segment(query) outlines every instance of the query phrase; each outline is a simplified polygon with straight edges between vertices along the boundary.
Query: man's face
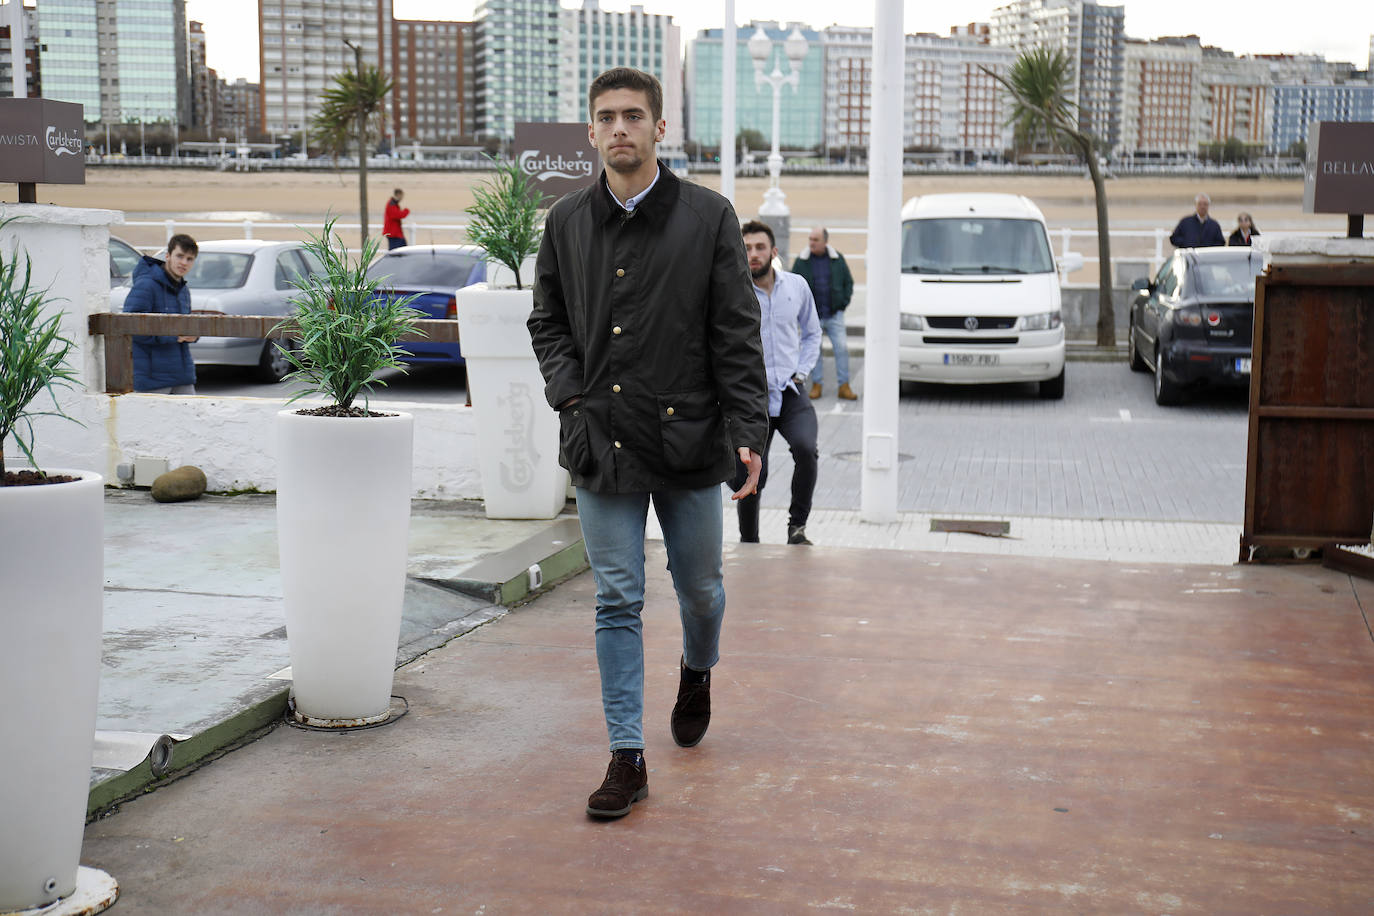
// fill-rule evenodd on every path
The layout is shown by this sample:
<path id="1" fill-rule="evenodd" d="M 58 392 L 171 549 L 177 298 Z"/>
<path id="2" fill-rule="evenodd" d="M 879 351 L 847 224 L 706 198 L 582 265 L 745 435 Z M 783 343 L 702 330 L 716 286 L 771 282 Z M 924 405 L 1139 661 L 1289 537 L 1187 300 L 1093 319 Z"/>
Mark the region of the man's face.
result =
<path id="1" fill-rule="evenodd" d="M 184 279 L 196 260 L 197 254 L 177 247 L 169 251 L 165 264 L 167 272 L 175 278 L 180 280 Z"/>
<path id="2" fill-rule="evenodd" d="M 768 275 L 771 268 L 772 259 L 776 256 L 776 249 L 771 243 L 767 233 L 758 232 L 743 235 L 750 272 L 755 279 L 760 279 Z"/>
<path id="3" fill-rule="evenodd" d="M 397 191 L 394 196 L 397 203 L 401 202 L 404 196 L 404 192 L 400 191 Z"/>
<path id="4" fill-rule="evenodd" d="M 660 119 L 657 123 L 653 122 L 646 92 L 622 88 L 607 90 L 595 99 L 593 120 L 589 126 L 589 139 L 600 154 L 607 168 L 620 173 L 633 173 L 655 157 L 654 146 L 663 139 L 667 123 Z"/>
<path id="5" fill-rule="evenodd" d="M 813 229 L 809 235 L 809 249 L 812 255 L 822 255 L 826 253 L 826 241 L 821 230 L 817 229 Z"/>
<path id="6" fill-rule="evenodd" d="M 1200 219 L 1206 219 L 1209 211 L 1209 199 L 1203 198 L 1196 201 L 1196 210 L 1197 214 Z"/>

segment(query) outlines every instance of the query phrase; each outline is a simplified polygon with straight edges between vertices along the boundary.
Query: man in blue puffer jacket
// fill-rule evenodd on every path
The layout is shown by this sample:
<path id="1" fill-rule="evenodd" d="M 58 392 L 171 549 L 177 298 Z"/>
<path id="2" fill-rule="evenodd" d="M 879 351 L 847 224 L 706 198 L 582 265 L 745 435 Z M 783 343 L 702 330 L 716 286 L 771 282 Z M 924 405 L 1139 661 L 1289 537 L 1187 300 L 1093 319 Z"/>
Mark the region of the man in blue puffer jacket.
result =
<path id="1" fill-rule="evenodd" d="M 165 261 L 146 255 L 133 271 L 132 288 L 123 305 L 123 312 L 146 312 L 168 314 L 190 314 L 192 297 L 184 279 L 199 254 L 197 243 L 189 235 L 179 234 L 170 238 Z M 132 339 L 134 390 L 138 392 L 172 394 L 195 394 L 195 369 L 188 345 L 199 338 L 192 336 L 158 335 L 134 335 Z"/>

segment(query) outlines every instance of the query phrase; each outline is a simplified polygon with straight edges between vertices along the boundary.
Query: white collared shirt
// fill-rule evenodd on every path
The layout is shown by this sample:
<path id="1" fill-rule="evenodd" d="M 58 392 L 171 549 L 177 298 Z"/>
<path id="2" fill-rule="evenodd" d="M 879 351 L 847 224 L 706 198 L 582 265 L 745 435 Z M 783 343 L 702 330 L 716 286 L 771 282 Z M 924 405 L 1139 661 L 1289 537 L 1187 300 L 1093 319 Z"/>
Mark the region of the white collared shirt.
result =
<path id="1" fill-rule="evenodd" d="M 607 189 L 615 203 L 628 212 L 633 212 L 637 205 L 645 199 L 651 191 L 659 178 L 660 172 L 656 166 L 655 176 L 649 185 L 641 192 L 631 197 L 625 202 L 621 202 L 610 189 L 609 182 L 607 184 Z"/>

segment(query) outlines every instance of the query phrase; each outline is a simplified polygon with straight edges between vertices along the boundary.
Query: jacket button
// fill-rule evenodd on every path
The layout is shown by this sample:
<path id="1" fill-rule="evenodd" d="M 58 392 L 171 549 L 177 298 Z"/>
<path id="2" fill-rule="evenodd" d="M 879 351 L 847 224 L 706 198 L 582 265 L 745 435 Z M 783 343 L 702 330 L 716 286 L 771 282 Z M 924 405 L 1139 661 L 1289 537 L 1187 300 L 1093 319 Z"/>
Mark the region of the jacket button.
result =
<path id="1" fill-rule="evenodd" d="M 621 385 L 615 384 L 612 389 L 614 393 L 621 393 Z"/>
<path id="2" fill-rule="evenodd" d="M 666 414 L 670 416 L 674 415 L 675 412 L 673 407 L 668 407 L 666 410 Z"/>
<path id="3" fill-rule="evenodd" d="M 621 442 L 617 439 L 614 443 L 614 447 L 619 450 L 622 446 Z"/>
<path id="4" fill-rule="evenodd" d="M 623 277 L 625 274 L 625 270 L 622 268 L 618 268 L 616 271 L 616 277 Z"/>
<path id="5" fill-rule="evenodd" d="M 621 326 L 614 326 L 612 331 L 614 335 L 622 335 L 622 330 Z"/>

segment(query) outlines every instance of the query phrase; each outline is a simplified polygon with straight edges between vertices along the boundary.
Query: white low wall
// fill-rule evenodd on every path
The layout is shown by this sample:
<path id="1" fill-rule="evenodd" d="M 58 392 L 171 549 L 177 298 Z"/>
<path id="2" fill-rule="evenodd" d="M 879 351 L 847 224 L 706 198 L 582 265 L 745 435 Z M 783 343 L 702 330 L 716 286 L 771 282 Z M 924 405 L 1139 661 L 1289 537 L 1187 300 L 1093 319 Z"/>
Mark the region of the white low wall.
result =
<path id="1" fill-rule="evenodd" d="M 43 205 L 3 204 L 0 219 L 16 218 L 0 229 L 0 248 L 8 254 L 17 246 L 33 259 L 33 287 L 48 289 L 54 311 L 63 311 L 62 334 L 77 344 L 78 352 L 71 361 L 81 381 L 71 390 L 58 389 L 58 404 L 80 424 L 49 415 L 33 419 L 36 458 L 42 468 L 82 468 L 103 474 L 108 484 L 118 484 L 117 466 L 141 458 L 166 458 L 173 468 L 190 463 L 204 470 L 210 490 L 272 490 L 276 488 L 274 414 L 285 406 L 285 399 L 196 397 L 132 394 L 112 397 L 104 394 L 103 340 L 87 335 L 87 315 L 108 309 L 108 226 L 124 221 L 119 211 L 74 209 Z M 472 408 L 462 406 L 394 403 L 386 407 L 415 414 L 414 496 L 421 498 L 481 498 Z M 4 441 L 4 456 L 11 467 L 24 462 L 16 442 Z M 42 393 L 30 408 L 50 411 L 51 399 Z M 291 409 L 323 403 L 302 398 Z"/>

